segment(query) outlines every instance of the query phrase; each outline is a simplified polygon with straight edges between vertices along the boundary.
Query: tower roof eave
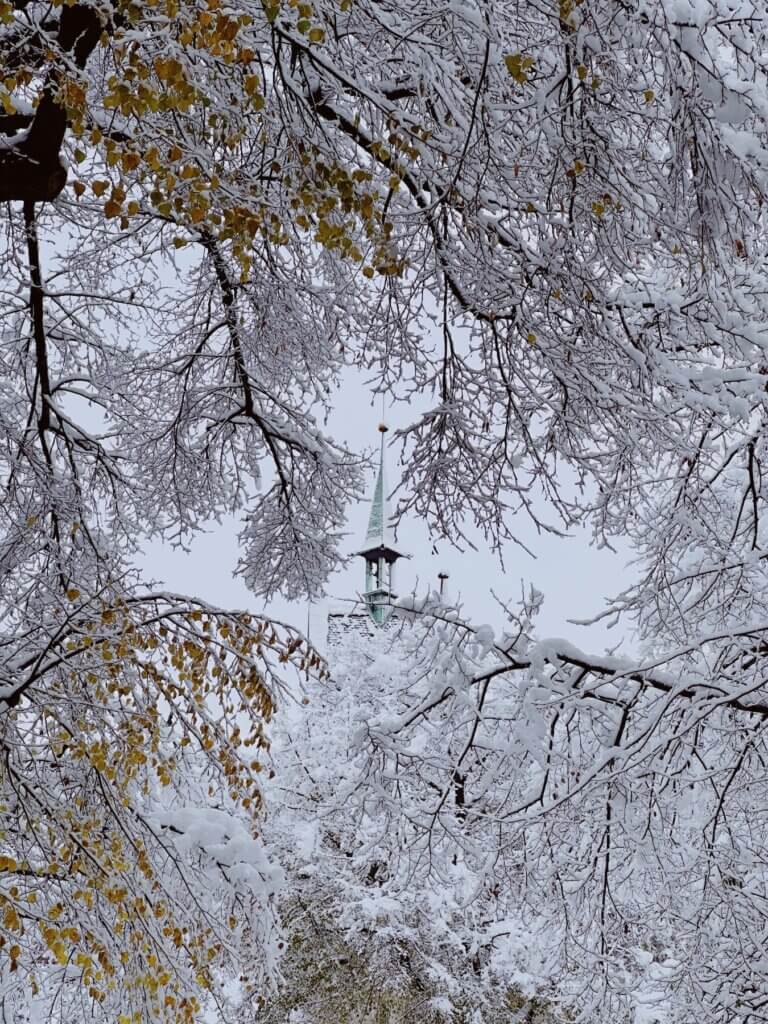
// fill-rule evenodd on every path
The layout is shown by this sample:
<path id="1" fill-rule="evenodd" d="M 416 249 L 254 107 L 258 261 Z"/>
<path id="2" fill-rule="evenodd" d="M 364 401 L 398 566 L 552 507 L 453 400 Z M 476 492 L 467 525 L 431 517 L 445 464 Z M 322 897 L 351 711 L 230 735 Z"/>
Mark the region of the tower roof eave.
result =
<path id="1" fill-rule="evenodd" d="M 377 544 L 373 543 L 358 551 L 354 554 L 369 558 L 384 558 L 391 563 L 400 558 L 406 558 L 410 559 L 411 555 L 401 551 L 389 544 L 385 543 L 381 543 Z"/>

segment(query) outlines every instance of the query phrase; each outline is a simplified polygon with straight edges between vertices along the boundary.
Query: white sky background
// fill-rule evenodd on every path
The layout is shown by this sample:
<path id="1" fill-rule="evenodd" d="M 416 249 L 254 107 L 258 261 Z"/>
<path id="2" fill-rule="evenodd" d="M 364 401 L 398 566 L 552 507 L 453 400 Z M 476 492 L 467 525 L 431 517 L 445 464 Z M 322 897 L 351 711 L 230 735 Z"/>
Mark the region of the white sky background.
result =
<path id="1" fill-rule="evenodd" d="M 633 575 L 627 569 L 628 551 L 611 552 L 590 546 L 589 532 L 579 531 L 564 539 L 540 534 L 522 513 L 514 522 L 515 533 L 537 558 L 512 543 L 504 549 L 504 569 L 478 535 L 476 551 L 459 552 L 446 540 L 436 541 L 437 553 L 422 521 L 403 522 L 397 534 L 398 547 L 412 556 L 397 563 L 396 582 L 400 595 L 438 587 L 437 573 L 447 571 L 446 594 L 461 598 L 465 616 L 477 624 L 487 623 L 501 629 L 503 615 L 491 592 L 515 605 L 521 596 L 521 581 L 533 585 L 546 596 L 538 621 L 539 637 L 564 637 L 584 649 L 599 652 L 615 647 L 626 635 L 625 627 L 609 630 L 603 622 L 587 628 L 571 624 L 566 620 L 588 618 L 602 610 L 604 598 L 625 587 Z M 247 608 L 290 623 L 306 631 L 308 606 L 277 599 L 267 605 L 257 600 L 233 574 L 238 558 L 237 537 L 240 524 L 236 518 L 213 524 L 194 541 L 188 554 L 158 542 L 146 543 L 143 569 L 157 581 L 175 591 L 197 595 L 224 607 Z M 335 409 L 324 431 L 357 450 L 379 447 L 380 398 L 375 401 L 363 378 L 349 375 L 336 395 Z M 349 565 L 330 579 L 327 590 L 330 601 L 354 599 L 364 587 L 363 559 L 353 557 Z M 351 555 L 363 545 L 369 511 L 368 500 L 348 510 L 348 532 L 343 551 Z M 401 404 L 387 408 L 388 437 L 422 412 Z M 311 608 L 310 637 L 323 649 L 328 600 Z M 388 485 L 392 491 L 399 481 L 398 444 L 388 451 Z M 367 494 L 372 495 L 375 476 L 371 472 Z M 541 505 L 546 520 L 554 522 L 554 517 Z"/>

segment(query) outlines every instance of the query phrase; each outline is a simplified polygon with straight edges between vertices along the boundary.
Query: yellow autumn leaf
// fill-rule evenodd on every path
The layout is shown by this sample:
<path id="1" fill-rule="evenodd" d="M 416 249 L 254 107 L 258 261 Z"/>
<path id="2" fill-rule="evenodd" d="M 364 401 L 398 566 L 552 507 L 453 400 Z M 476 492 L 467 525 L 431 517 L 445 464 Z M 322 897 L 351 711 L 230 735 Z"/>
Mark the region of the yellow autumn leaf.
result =
<path id="1" fill-rule="evenodd" d="M 21 931 L 21 923 L 15 907 L 10 904 L 6 906 L 3 916 L 3 924 L 7 929 L 15 931 Z"/>
<path id="2" fill-rule="evenodd" d="M 138 167 L 141 161 L 141 158 L 139 154 L 134 152 L 128 152 L 123 154 L 122 159 L 122 166 L 124 170 L 132 170 Z"/>
<path id="3" fill-rule="evenodd" d="M 50 950 L 59 964 L 63 966 L 67 964 L 68 960 L 68 955 L 64 944 L 60 941 L 55 941 L 50 945 Z"/>
<path id="4" fill-rule="evenodd" d="M 531 56 L 520 53 L 507 54 L 504 59 L 507 70 L 513 79 L 521 85 L 529 81 L 529 75 L 526 73 L 534 67 L 534 61 Z"/>

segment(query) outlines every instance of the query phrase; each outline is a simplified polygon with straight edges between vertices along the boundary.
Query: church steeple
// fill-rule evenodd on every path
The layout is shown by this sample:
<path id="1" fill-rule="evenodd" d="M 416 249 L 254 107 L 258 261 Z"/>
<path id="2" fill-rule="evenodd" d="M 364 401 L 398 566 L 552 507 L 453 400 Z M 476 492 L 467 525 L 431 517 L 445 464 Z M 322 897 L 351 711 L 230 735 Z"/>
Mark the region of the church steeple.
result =
<path id="1" fill-rule="evenodd" d="M 385 435 L 388 428 L 382 423 L 378 428 L 381 434 L 380 462 L 372 500 L 364 548 L 357 553 L 365 559 L 365 588 L 363 594 L 368 611 L 374 623 L 381 625 L 388 619 L 395 596 L 393 574 L 394 563 L 403 555 L 394 546 L 390 529 L 385 466 Z"/>

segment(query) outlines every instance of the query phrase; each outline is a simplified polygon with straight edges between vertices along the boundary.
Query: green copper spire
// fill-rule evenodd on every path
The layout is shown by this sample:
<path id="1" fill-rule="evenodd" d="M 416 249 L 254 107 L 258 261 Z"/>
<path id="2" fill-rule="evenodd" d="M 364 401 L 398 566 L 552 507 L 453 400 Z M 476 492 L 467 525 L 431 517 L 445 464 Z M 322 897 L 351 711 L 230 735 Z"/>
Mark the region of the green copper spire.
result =
<path id="1" fill-rule="evenodd" d="M 388 428 L 382 423 L 379 428 L 381 435 L 380 463 L 373 495 L 364 547 L 359 553 L 365 560 L 366 569 L 364 597 L 371 619 L 378 625 L 383 625 L 390 615 L 395 595 L 393 591 L 393 564 L 402 555 L 393 546 L 389 522 L 388 494 L 386 481 L 384 436 Z"/>
<path id="2" fill-rule="evenodd" d="M 384 434 L 387 428 L 382 425 L 380 429 L 382 435 L 380 461 L 378 473 L 372 501 L 366 537 L 366 546 L 373 544 L 384 544 L 388 530 L 388 506 L 385 482 L 384 444 Z"/>

